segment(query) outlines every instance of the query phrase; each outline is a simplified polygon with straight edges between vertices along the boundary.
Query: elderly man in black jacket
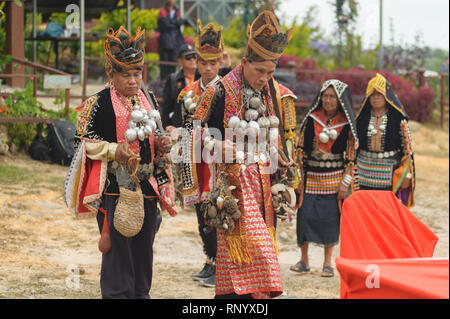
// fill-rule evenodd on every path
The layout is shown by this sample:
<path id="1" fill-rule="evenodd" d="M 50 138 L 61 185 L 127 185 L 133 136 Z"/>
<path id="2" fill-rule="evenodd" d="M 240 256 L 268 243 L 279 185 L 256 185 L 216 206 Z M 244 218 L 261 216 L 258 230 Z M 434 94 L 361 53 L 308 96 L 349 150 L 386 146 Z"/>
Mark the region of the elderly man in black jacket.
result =
<path id="1" fill-rule="evenodd" d="M 185 42 L 180 28 L 186 22 L 181 18 L 179 9 L 175 5 L 175 0 L 165 0 L 165 6 L 160 9 L 158 20 L 158 30 L 160 34 L 158 41 L 160 61 L 172 62 L 176 62 L 178 54 L 178 50 Z M 161 80 L 165 79 L 176 70 L 176 66 L 168 65 L 160 65 L 160 76 Z"/>

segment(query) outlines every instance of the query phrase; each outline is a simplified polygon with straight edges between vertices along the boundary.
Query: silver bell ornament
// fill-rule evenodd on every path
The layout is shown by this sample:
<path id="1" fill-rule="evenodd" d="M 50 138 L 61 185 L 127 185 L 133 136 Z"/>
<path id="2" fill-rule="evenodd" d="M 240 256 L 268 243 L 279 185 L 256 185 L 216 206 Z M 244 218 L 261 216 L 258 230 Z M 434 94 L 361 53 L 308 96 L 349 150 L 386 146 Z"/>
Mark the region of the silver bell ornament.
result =
<path id="1" fill-rule="evenodd" d="M 249 102 L 250 107 L 252 107 L 254 109 L 258 109 L 261 104 L 261 102 L 260 98 L 256 97 L 252 97 Z"/>
<path id="2" fill-rule="evenodd" d="M 240 120 L 240 122 L 239 127 L 245 130 L 248 126 L 248 122 L 244 120 Z"/>
<path id="3" fill-rule="evenodd" d="M 327 133 L 326 135 L 326 133 L 322 131 L 319 135 L 319 139 L 321 141 L 319 142 L 326 143 L 329 141 L 329 137 Z"/>
<path id="4" fill-rule="evenodd" d="M 155 131 L 157 129 L 157 125 L 155 121 L 151 119 L 150 119 L 148 123 L 148 126 L 152 129 L 150 130 Z"/>
<path id="5" fill-rule="evenodd" d="M 270 127 L 273 128 L 278 128 L 279 126 L 279 121 L 278 117 L 271 115 L 270 117 L 269 115 Z"/>
<path id="6" fill-rule="evenodd" d="M 336 130 L 334 129 L 330 129 L 328 132 L 329 137 L 333 140 L 335 140 L 338 136 L 338 134 Z"/>
<path id="7" fill-rule="evenodd" d="M 233 118 L 232 116 L 228 122 L 228 127 L 231 128 L 238 128 L 240 125 L 241 121 L 238 116 L 233 116 Z"/>
<path id="8" fill-rule="evenodd" d="M 136 122 L 132 121 L 129 121 L 128 126 L 131 130 L 132 129 L 136 128 Z"/>
<path id="9" fill-rule="evenodd" d="M 149 136 L 150 135 L 152 134 L 152 129 L 149 125 L 145 125 L 147 126 L 144 126 L 144 131 L 145 135 Z"/>
<path id="10" fill-rule="evenodd" d="M 257 111 L 253 109 L 250 109 L 245 112 L 245 118 L 248 122 L 252 121 L 256 121 L 258 119 L 258 115 L 259 115 Z"/>
<path id="11" fill-rule="evenodd" d="M 143 120 L 144 116 L 144 115 L 141 111 L 137 110 L 133 110 L 135 111 L 132 111 L 131 115 L 131 119 L 136 122 L 138 122 L 142 120 Z"/>
<path id="12" fill-rule="evenodd" d="M 161 118 L 159 111 L 155 110 L 150 110 L 148 113 L 149 118 L 156 120 L 162 119 Z"/>
<path id="13" fill-rule="evenodd" d="M 140 128 L 138 131 L 137 136 L 140 141 L 143 141 L 145 139 L 145 135 L 144 128 Z"/>
<path id="14" fill-rule="evenodd" d="M 125 133 L 125 137 L 126 137 L 128 141 L 132 141 L 136 140 L 137 136 L 137 132 L 135 130 L 130 128 L 131 129 L 127 129 Z"/>
<path id="15" fill-rule="evenodd" d="M 258 120 L 258 125 L 259 123 L 260 128 L 266 128 L 266 129 L 270 127 L 270 120 L 268 118 L 264 117 L 260 117 Z"/>
<path id="16" fill-rule="evenodd" d="M 265 114 L 266 108 L 264 104 L 262 103 L 261 103 L 257 110 L 260 115 L 263 116 Z"/>

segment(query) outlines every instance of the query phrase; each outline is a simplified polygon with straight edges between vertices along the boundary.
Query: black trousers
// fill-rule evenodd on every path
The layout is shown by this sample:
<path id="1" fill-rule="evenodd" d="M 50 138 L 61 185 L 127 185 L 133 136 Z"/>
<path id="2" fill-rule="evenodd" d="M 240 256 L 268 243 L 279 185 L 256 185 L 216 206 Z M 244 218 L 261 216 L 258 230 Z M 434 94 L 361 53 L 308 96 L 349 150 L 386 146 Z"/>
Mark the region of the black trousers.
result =
<path id="1" fill-rule="evenodd" d="M 153 251 L 153 246 L 157 225 L 157 218 L 156 213 L 157 207 L 155 199 L 144 199 L 144 209 L 145 213 L 144 222 L 141 230 L 136 236 L 129 238 L 122 235 L 114 228 L 113 223 L 114 212 L 116 207 L 117 196 L 103 195 L 102 200 L 102 206 L 107 212 L 107 219 L 110 233 L 111 243 L 111 249 L 107 253 L 102 255 L 102 259 L 100 283 L 102 298 L 107 299 L 150 299 L 149 293 L 152 281 Z M 97 220 L 100 232 L 103 226 L 104 214 L 99 211 L 97 215 Z"/>
<path id="2" fill-rule="evenodd" d="M 159 52 L 160 57 L 160 61 L 173 62 L 177 62 L 177 50 L 175 49 L 160 49 Z M 168 76 L 172 73 L 176 72 L 176 66 L 160 64 L 160 79 L 162 80 L 166 80 Z"/>
<path id="3" fill-rule="evenodd" d="M 197 216 L 199 233 L 203 243 L 203 248 L 206 255 L 209 260 L 215 261 L 217 253 L 217 234 L 215 229 L 210 227 L 206 225 L 205 220 L 201 211 L 200 210 L 201 204 L 196 204 L 195 207 Z"/>

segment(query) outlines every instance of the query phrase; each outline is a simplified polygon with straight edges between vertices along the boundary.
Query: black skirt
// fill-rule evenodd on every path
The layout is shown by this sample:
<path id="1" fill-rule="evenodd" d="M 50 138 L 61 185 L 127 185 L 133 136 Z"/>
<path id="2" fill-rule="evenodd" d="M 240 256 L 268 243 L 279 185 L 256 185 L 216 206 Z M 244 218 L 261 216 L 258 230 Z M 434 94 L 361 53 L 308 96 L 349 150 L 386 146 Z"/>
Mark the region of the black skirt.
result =
<path id="1" fill-rule="evenodd" d="M 325 195 L 320 195 L 304 194 L 302 205 L 298 211 L 297 218 L 297 242 L 299 247 L 303 246 L 303 244 L 311 242 L 323 246 L 331 246 L 336 244 L 339 242 L 340 230 L 340 218 L 341 216 L 337 200 L 337 194 Z"/>

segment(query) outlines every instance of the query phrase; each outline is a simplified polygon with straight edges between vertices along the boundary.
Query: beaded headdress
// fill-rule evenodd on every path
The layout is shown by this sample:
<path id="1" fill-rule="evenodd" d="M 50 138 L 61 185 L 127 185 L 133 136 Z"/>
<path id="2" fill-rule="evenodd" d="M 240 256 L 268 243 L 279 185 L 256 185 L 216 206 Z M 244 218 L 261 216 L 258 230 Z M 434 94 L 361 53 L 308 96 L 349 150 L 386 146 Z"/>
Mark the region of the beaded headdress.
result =
<path id="1" fill-rule="evenodd" d="M 282 33 L 282 32 L 277 19 L 273 12 L 268 10 L 263 10 L 252 23 L 252 25 L 247 27 L 247 37 L 249 38 L 246 50 L 245 57 L 251 61 L 259 62 L 266 61 L 272 61 L 276 62 L 280 57 L 287 46 L 292 36 L 293 29 L 289 29 L 286 33 Z"/>
<path id="2" fill-rule="evenodd" d="M 134 37 L 122 26 L 115 32 L 111 27 L 106 34 L 106 38 L 104 46 L 104 51 L 107 63 L 111 68 L 113 72 L 120 72 L 143 67 L 145 50 L 145 30 L 141 30 L 141 27 L 138 28 L 135 36 Z"/>
<path id="3" fill-rule="evenodd" d="M 371 79 L 368 84 L 366 91 L 366 95 L 363 101 L 361 106 L 360 111 L 356 118 L 358 118 L 361 113 L 366 109 L 366 106 L 369 102 L 369 97 L 376 91 L 380 93 L 385 97 L 387 104 L 391 106 L 399 112 L 400 112 L 403 117 L 407 118 L 407 115 L 402 105 L 394 91 L 389 81 L 381 74 L 377 73 L 376 76 Z"/>
<path id="4" fill-rule="evenodd" d="M 203 27 L 200 18 L 197 22 L 198 31 L 195 40 L 195 49 L 198 56 L 207 61 L 210 60 L 215 60 L 221 57 L 224 51 L 224 41 L 222 35 L 223 27 L 217 25 L 213 23 L 210 23 Z"/>

